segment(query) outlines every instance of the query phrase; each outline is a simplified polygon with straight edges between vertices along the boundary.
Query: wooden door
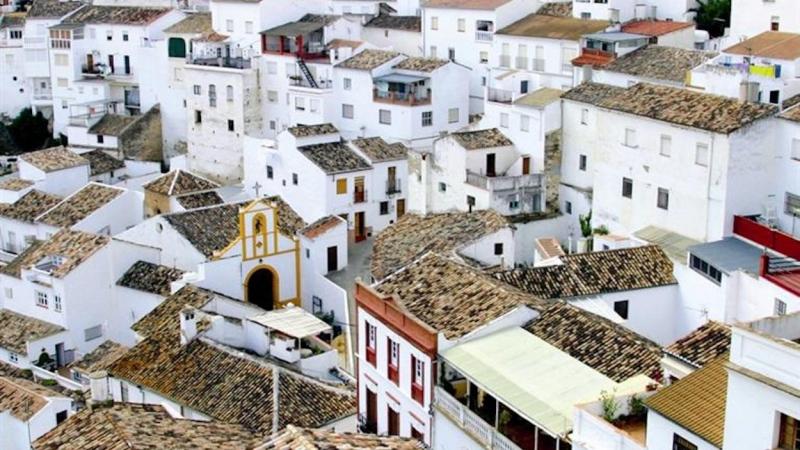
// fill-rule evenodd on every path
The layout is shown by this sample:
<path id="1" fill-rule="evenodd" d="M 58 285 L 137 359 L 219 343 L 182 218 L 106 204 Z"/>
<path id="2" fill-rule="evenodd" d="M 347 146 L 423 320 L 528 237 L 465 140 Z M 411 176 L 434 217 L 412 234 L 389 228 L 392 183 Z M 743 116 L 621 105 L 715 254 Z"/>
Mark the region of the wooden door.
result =
<path id="1" fill-rule="evenodd" d="M 338 250 L 337 246 L 332 246 L 327 248 L 327 271 L 332 272 L 338 270 Z"/>
<path id="2" fill-rule="evenodd" d="M 367 395 L 366 404 L 367 402 L 366 421 L 366 433 L 377 433 L 377 394 L 368 389 L 366 391 Z"/>
<path id="3" fill-rule="evenodd" d="M 354 203 L 360 203 L 366 201 L 365 186 L 365 180 L 363 176 L 359 176 L 354 178 Z"/>
<path id="4" fill-rule="evenodd" d="M 93 73 L 94 71 L 94 62 L 93 55 L 91 54 L 87 54 L 86 57 L 87 73 Z"/>
<path id="5" fill-rule="evenodd" d="M 387 406 L 388 418 L 388 428 L 387 433 L 391 436 L 399 436 L 399 430 L 400 426 L 399 413 L 393 409 L 389 406 Z"/>
<path id="6" fill-rule="evenodd" d="M 355 241 L 358 242 L 362 241 L 366 239 L 366 235 L 365 214 L 364 212 L 355 212 Z"/>
<path id="7" fill-rule="evenodd" d="M 405 213 L 405 199 L 398 199 L 396 205 L 396 215 L 398 219 L 404 215 Z"/>
<path id="8" fill-rule="evenodd" d="M 526 175 L 530 174 L 530 157 L 525 156 L 527 157 L 523 157 L 522 164 L 522 175 Z"/>
<path id="9" fill-rule="evenodd" d="M 496 155 L 493 153 L 491 153 L 486 155 L 486 175 L 491 177 L 495 176 L 495 167 Z"/>
<path id="10" fill-rule="evenodd" d="M 397 192 L 396 187 L 396 167 L 392 166 L 388 168 L 387 177 L 387 194 L 391 194 Z"/>

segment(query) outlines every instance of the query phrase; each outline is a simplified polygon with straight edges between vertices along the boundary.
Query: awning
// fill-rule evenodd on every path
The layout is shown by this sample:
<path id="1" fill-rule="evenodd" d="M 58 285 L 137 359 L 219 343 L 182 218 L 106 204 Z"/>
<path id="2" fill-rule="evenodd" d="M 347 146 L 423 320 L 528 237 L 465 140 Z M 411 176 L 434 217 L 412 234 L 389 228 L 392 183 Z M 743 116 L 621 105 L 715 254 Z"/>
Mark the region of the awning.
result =
<path id="1" fill-rule="evenodd" d="M 293 37 L 301 35 L 305 35 L 324 28 L 324 23 L 318 22 L 292 22 L 275 27 L 261 32 L 261 34 L 269 36 L 280 36 Z"/>
<path id="2" fill-rule="evenodd" d="M 375 81 L 390 82 L 401 83 L 405 84 L 412 83 L 420 81 L 427 79 L 427 77 L 415 75 L 410 75 L 395 73 L 373 79 Z"/>
<path id="3" fill-rule="evenodd" d="M 279 310 L 271 311 L 249 318 L 249 320 L 292 337 L 297 338 L 303 338 L 316 335 L 322 332 L 331 330 L 331 326 L 310 313 L 299 307 L 294 307 L 290 306 Z"/>

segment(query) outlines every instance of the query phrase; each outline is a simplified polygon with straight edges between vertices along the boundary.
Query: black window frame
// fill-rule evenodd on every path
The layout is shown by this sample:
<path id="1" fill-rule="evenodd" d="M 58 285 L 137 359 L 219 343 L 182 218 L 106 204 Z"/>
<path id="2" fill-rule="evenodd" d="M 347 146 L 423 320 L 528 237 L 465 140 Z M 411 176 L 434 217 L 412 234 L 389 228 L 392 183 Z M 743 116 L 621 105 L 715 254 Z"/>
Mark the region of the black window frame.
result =
<path id="1" fill-rule="evenodd" d="M 633 189 L 633 180 L 629 178 L 625 177 L 623 177 L 622 182 L 622 197 L 630 199 L 632 199 Z"/>

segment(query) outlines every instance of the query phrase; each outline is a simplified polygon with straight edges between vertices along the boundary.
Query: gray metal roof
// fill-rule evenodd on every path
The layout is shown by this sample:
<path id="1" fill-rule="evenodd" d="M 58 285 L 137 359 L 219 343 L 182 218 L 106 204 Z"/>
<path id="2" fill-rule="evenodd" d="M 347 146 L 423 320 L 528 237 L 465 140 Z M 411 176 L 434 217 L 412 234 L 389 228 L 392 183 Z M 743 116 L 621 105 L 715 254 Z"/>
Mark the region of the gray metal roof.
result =
<path id="1" fill-rule="evenodd" d="M 404 83 L 406 84 L 421 81 L 427 79 L 428 77 L 421 76 L 417 75 L 411 75 L 395 73 L 391 73 L 381 77 L 375 78 L 375 81 L 389 82 Z"/>
<path id="2" fill-rule="evenodd" d="M 647 39 L 647 36 L 636 34 L 621 32 L 606 32 L 602 33 L 595 33 L 583 35 L 585 39 L 587 39 L 603 41 L 608 42 L 616 42 L 621 41 L 643 39 Z"/>
<path id="3" fill-rule="evenodd" d="M 742 270 L 751 273 L 757 273 L 759 269 L 760 257 L 763 251 L 758 247 L 751 245 L 737 238 L 729 237 L 718 241 L 700 244 L 689 247 L 688 252 L 707 262 L 724 273 L 729 274 L 738 270 Z"/>

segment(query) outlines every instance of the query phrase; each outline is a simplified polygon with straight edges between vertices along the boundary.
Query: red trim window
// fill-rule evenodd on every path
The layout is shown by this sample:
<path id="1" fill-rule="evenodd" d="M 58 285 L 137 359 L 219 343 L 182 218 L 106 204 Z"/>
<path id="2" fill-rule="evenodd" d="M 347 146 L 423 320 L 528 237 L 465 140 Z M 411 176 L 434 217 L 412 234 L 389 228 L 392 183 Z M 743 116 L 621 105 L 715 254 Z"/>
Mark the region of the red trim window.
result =
<path id="1" fill-rule="evenodd" d="M 399 384 L 399 359 L 400 347 L 399 343 L 394 341 L 390 338 L 387 338 L 387 368 L 388 378 L 396 384 Z"/>
<path id="2" fill-rule="evenodd" d="M 376 326 L 369 323 L 370 322 L 366 322 L 366 332 L 365 336 L 366 342 L 366 360 L 374 366 L 376 365 L 376 339 L 377 331 Z"/>
<path id="3" fill-rule="evenodd" d="M 425 366 L 424 361 L 418 359 L 412 355 L 411 359 L 412 377 L 411 390 L 412 398 L 420 404 L 424 404 L 424 370 Z"/>

